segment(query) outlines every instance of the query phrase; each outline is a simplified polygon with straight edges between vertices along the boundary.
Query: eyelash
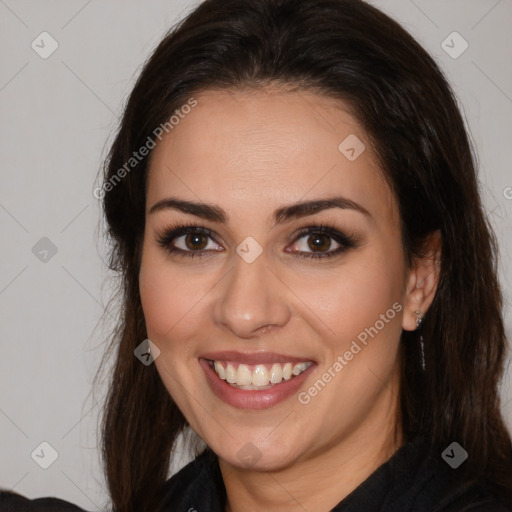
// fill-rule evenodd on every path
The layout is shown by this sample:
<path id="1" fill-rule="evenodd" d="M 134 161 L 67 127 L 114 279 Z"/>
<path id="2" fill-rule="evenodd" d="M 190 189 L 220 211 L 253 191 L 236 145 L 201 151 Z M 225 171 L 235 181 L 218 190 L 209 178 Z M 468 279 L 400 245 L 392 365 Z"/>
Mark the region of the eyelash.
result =
<path id="1" fill-rule="evenodd" d="M 309 226 L 299 232 L 293 241 L 294 243 L 307 235 L 318 234 L 325 235 L 333 239 L 340 244 L 339 248 L 331 252 L 321 253 L 311 253 L 297 252 L 296 255 L 301 258 L 316 259 L 330 258 L 357 247 L 357 241 L 354 236 L 345 234 L 338 231 L 334 226 L 327 223 L 323 223 L 315 226 Z M 193 234 L 205 235 L 215 241 L 211 230 L 194 223 L 182 224 L 170 225 L 164 230 L 163 234 L 157 237 L 157 243 L 171 254 L 190 258 L 197 257 L 204 257 L 209 250 L 185 251 L 181 249 L 174 247 L 171 242 L 184 235 Z"/>

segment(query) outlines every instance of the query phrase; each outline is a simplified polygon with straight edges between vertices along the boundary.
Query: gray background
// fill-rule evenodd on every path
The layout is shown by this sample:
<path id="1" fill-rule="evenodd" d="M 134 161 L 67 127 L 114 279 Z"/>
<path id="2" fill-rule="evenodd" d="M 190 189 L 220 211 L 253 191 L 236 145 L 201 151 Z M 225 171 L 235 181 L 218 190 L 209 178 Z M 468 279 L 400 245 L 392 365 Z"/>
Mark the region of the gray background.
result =
<path id="1" fill-rule="evenodd" d="M 0 193 L 1 258 L 0 275 L 1 348 L 0 367 L 0 485 L 31 497 L 57 495 L 90 510 L 99 510 L 108 501 L 97 448 L 98 404 L 105 390 L 101 383 L 91 395 L 92 380 L 103 353 L 104 340 L 113 319 L 98 323 L 111 294 L 103 243 L 98 238 L 99 202 L 93 197 L 96 175 L 112 138 L 125 100 L 143 63 L 166 30 L 197 2 L 164 0 L 139 1 L 115 0 L 0 0 L 0 113 L 1 117 L 0 154 L 2 163 Z M 481 186 L 486 208 L 501 243 L 500 273 L 505 292 L 507 333 L 511 336 L 512 244 L 512 114 L 512 0 L 373 0 L 374 4 L 402 23 L 436 58 L 455 88 L 479 156 Z M 48 469 L 42 469 L 30 455 L 45 440 L 58 452 L 58 457 Z M 60 46 L 45 60 L 30 45 L 46 30 Z M 508 369 L 502 392 L 504 413 L 512 430 L 512 376 Z M 470 44 L 467 50 L 455 59 L 441 47 L 444 40 L 458 54 L 463 40 L 446 37 L 456 30 Z M 45 39 L 44 52 L 50 48 L 49 39 Z"/>

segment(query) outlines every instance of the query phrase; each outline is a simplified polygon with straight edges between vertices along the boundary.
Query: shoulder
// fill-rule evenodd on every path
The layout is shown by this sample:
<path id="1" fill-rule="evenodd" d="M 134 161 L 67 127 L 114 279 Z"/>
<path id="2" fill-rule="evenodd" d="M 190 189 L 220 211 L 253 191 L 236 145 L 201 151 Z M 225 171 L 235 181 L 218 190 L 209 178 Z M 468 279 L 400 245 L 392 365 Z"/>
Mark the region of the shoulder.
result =
<path id="1" fill-rule="evenodd" d="M 384 464 L 379 468 L 335 509 L 345 512 L 359 512 L 363 510 L 377 512 L 512 512 L 512 508 L 500 503 L 492 493 L 478 480 L 465 480 L 439 456 L 431 452 L 428 444 L 422 437 L 417 437 L 404 445 Z"/>
<path id="2" fill-rule="evenodd" d="M 512 505 L 506 506 L 496 499 L 494 495 L 478 484 L 473 484 L 462 490 L 451 495 L 443 500 L 436 512 L 512 512 Z"/>
<path id="3" fill-rule="evenodd" d="M 19 494 L 12 492 L 0 489 L 0 508 L 1 512 L 87 512 L 81 508 L 69 502 L 53 497 L 48 497 L 31 500 Z"/>
<path id="4" fill-rule="evenodd" d="M 429 454 L 426 459 L 425 472 L 429 477 L 423 481 L 423 485 L 417 495 L 418 502 L 425 503 L 425 509 L 434 512 L 512 512 L 512 504 L 504 505 L 481 480 L 461 480 L 456 472 L 452 469 L 439 458 Z"/>

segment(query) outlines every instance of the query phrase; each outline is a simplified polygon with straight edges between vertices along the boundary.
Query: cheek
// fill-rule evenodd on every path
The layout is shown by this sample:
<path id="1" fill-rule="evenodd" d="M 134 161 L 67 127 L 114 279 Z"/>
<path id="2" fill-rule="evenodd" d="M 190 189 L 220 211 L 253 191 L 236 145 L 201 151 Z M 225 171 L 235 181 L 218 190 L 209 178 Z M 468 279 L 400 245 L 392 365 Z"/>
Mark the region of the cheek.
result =
<path id="1" fill-rule="evenodd" d="M 385 325 L 400 324 L 398 312 L 391 306 L 402 301 L 403 262 L 399 251 L 385 251 L 384 246 L 382 251 L 377 251 L 373 248 L 351 260 L 331 274 L 313 281 L 305 276 L 297 278 L 293 286 L 296 293 L 312 311 L 316 313 L 317 323 L 329 328 L 330 335 L 336 340 L 352 340 L 362 331 L 378 322 L 382 315 L 391 309 L 390 313 L 386 316 L 386 320 L 393 320 Z"/>
<path id="2" fill-rule="evenodd" d="M 315 411 L 314 417 L 321 417 L 327 432 L 338 433 L 342 423 L 347 429 L 363 419 L 374 403 L 396 368 L 401 328 L 401 294 L 403 274 L 403 262 L 399 251 L 391 252 L 383 247 L 380 251 L 374 247 L 355 261 L 348 264 L 329 279 L 316 284 L 309 296 L 313 302 L 308 302 L 308 306 L 317 313 L 316 328 L 318 332 L 322 325 L 328 326 L 329 330 L 321 329 L 326 334 L 321 338 L 325 352 L 322 367 L 315 380 L 305 389 L 300 397 L 303 403 Z M 311 429 L 317 428 L 312 420 Z"/>
<path id="3" fill-rule="evenodd" d="M 171 269 L 169 264 L 156 248 L 144 248 L 139 277 L 139 288 L 148 337 L 162 350 L 160 356 L 156 359 L 155 364 L 165 386 L 183 412 L 191 414 L 187 396 L 183 391 L 183 384 L 179 384 L 190 380 L 190 367 L 186 363 L 191 355 L 187 353 L 187 342 L 188 331 L 197 321 L 197 314 L 196 310 L 201 290 L 193 285 L 180 271 Z M 186 387 L 192 387 L 190 382 Z"/>
<path id="4" fill-rule="evenodd" d="M 203 277 L 187 277 L 178 269 L 172 269 L 165 257 L 160 255 L 157 250 L 147 249 L 143 254 L 139 279 L 139 288 L 145 320 L 149 337 L 153 336 L 155 340 L 165 341 L 168 337 L 175 335 L 177 330 L 181 329 L 196 318 L 200 304 L 200 298 L 204 296 L 208 288 Z"/>
<path id="5" fill-rule="evenodd" d="M 150 257 L 143 258 L 139 279 L 139 286 L 142 305 L 146 324 L 149 337 L 160 338 L 172 328 L 172 314 L 180 304 L 176 299 L 176 293 L 172 293 L 177 284 L 173 278 L 167 273 L 163 267 L 156 262 L 152 262 Z"/>

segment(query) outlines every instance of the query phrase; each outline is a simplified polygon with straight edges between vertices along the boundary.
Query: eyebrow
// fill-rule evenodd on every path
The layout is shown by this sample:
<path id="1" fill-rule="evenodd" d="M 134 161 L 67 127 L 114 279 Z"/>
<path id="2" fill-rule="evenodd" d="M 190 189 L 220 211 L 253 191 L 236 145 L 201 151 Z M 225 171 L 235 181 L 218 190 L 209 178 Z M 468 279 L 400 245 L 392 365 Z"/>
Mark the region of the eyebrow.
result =
<path id="1" fill-rule="evenodd" d="M 296 203 L 278 208 L 275 212 L 273 218 L 274 224 L 283 224 L 290 220 L 305 217 L 327 209 L 336 208 L 352 210 L 359 212 L 371 218 L 371 214 L 361 205 L 349 199 L 339 196 Z M 214 222 L 225 224 L 229 222 L 229 217 L 223 209 L 215 205 L 204 203 L 199 203 L 172 198 L 167 198 L 159 201 L 153 205 L 149 211 L 149 214 L 169 209 L 176 210 L 186 213 Z"/>

